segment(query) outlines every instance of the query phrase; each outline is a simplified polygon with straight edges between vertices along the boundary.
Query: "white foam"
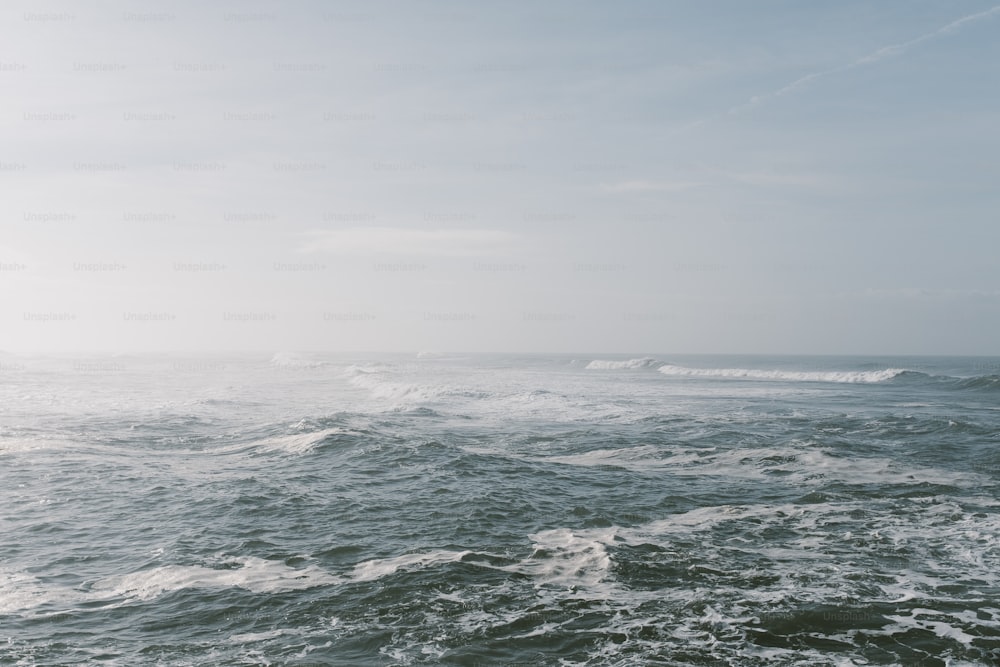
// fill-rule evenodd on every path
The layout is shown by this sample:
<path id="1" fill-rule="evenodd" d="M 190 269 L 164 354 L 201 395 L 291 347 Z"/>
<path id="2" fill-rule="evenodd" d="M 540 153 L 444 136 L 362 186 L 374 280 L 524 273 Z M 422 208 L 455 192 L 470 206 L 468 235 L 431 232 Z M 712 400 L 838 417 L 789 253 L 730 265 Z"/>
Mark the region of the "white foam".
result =
<path id="1" fill-rule="evenodd" d="M 732 378 L 774 380 L 841 383 L 875 383 L 889 380 L 903 373 L 906 369 L 887 369 L 875 371 L 800 371 L 766 370 L 733 368 L 721 369 L 690 368 L 672 365 L 663 365 L 658 368 L 659 372 L 667 376 L 722 378 Z"/>
<path id="2" fill-rule="evenodd" d="M 607 370 L 630 369 L 651 368 L 656 367 L 665 363 L 655 359 L 646 357 L 647 358 L 637 358 L 623 361 L 615 360 L 591 360 L 584 369 L 591 370 Z"/>
<path id="3" fill-rule="evenodd" d="M 766 505 L 727 505 L 700 508 L 676 514 L 635 527 L 616 529 L 616 540 L 633 544 L 653 543 L 669 547 L 678 536 L 713 542 L 714 528 L 727 521 L 745 525 L 746 530 L 739 544 L 754 545 L 766 527 L 773 526 L 796 532 L 800 537 L 776 549 L 767 543 L 758 544 L 754 552 L 778 562 L 796 563 L 815 562 L 813 569 L 818 573 L 823 563 L 833 566 L 836 577 L 848 576 L 853 569 L 866 570 L 866 566 L 852 564 L 837 555 L 846 540 L 870 545 L 876 553 L 898 548 L 909 554 L 905 563 L 926 563 L 934 573 L 906 568 L 894 572 L 895 584 L 880 583 L 884 596 L 879 601 L 903 601 L 915 598 L 931 598 L 955 584 L 957 572 L 964 579 L 997 582 L 1000 563 L 1000 515 L 983 515 L 965 510 L 953 502 L 939 498 L 928 504 L 923 498 L 913 500 L 912 512 L 884 512 L 863 502 Z M 851 518 L 854 512 L 863 513 L 857 518 Z M 962 557 L 972 551 L 976 557 Z M 847 520 L 853 524 L 848 531 Z"/>
<path id="4" fill-rule="evenodd" d="M 257 633 L 252 633 L 234 634 L 229 637 L 229 642 L 239 644 L 255 643 L 286 635 L 301 635 L 301 632 L 284 628 L 279 628 L 274 630 Z"/>
<path id="5" fill-rule="evenodd" d="M 898 633 L 902 634 L 914 630 L 927 630 L 940 637 L 954 640 L 968 647 L 972 647 L 972 642 L 977 638 L 944 621 L 919 618 L 925 615 L 941 616 L 941 612 L 928 609 L 913 609 L 909 616 L 895 615 L 886 615 L 886 618 L 896 622 L 895 624 L 884 627 L 881 631 L 873 632 L 871 634 L 893 635 Z"/>
<path id="6" fill-rule="evenodd" d="M 352 581 L 370 581 L 390 575 L 402 569 L 421 568 L 434 565 L 458 561 L 472 552 L 469 551 L 458 551 L 439 550 L 427 552 L 407 554 L 390 558 L 365 561 L 356 565 L 351 575 Z"/>
<path id="7" fill-rule="evenodd" d="M 201 566 L 181 565 L 169 565 L 122 575 L 111 576 L 99 580 L 92 585 L 90 590 L 107 598 L 121 597 L 142 600 L 148 600 L 169 592 L 189 588 L 214 588 L 237 587 L 257 593 L 275 593 L 341 583 L 342 579 L 314 566 L 298 569 L 290 567 L 279 561 L 273 561 L 252 557 L 244 557 L 235 561 L 241 566 L 233 569 L 218 569 Z"/>
<path id="8" fill-rule="evenodd" d="M 47 586 L 36 578 L 26 573 L 0 569 L 0 614 L 8 614 L 25 611 L 43 605 L 65 601 L 68 597 L 68 591 L 59 587 Z"/>
<path id="9" fill-rule="evenodd" d="M 617 528 L 573 530 L 565 528 L 542 531 L 530 536 L 534 544 L 534 552 L 529 558 L 517 564 L 500 568 L 534 577 L 537 586 L 551 586 L 575 590 L 586 589 L 591 596 L 606 597 L 614 594 L 602 586 L 608 579 L 612 561 L 605 547 L 614 541 Z"/>
<path id="10" fill-rule="evenodd" d="M 445 608 L 427 619 L 434 626 L 422 634 L 399 633 L 385 652 L 406 663 L 419 662 L 422 648 L 438 640 L 438 631 L 463 637 L 491 634 L 516 638 L 551 636 L 567 623 L 568 602 L 584 602 L 587 613 L 602 616 L 600 632 L 586 657 L 565 664 L 630 664 L 622 655 L 666 655 L 681 647 L 722 664 L 758 663 L 851 665 L 863 661 L 861 636 L 881 635 L 909 646 L 914 628 L 972 647 L 981 627 L 997 627 L 996 610 L 987 603 L 951 611 L 897 608 L 884 617 L 879 609 L 908 590 L 907 599 L 955 600 L 954 586 L 967 580 L 983 582 L 984 593 L 998 582 L 1000 515 L 986 517 L 945 498 L 762 505 L 721 505 L 672 514 L 633 528 L 555 528 L 529 535 L 535 550 L 520 562 L 502 566 L 480 565 L 530 577 L 529 582 L 512 576 L 498 586 L 464 587 L 436 596 Z M 793 619 L 818 606 L 842 617 L 842 633 L 809 632 L 808 627 L 790 632 L 844 642 L 848 646 L 833 663 L 828 653 L 799 645 L 782 648 L 759 646 L 748 640 L 752 627 L 767 623 L 764 617 Z M 620 581 L 615 559 L 633 557 L 631 546 L 659 546 L 656 552 L 645 551 L 650 563 L 676 564 L 698 574 L 698 582 L 661 581 L 655 589 Z M 921 572 L 900 569 L 891 559 L 898 548 Z M 952 555 L 982 548 L 982 558 L 956 559 Z M 898 573 L 898 592 L 883 584 Z M 755 563 L 744 570 L 740 552 Z M 866 627 L 860 631 L 851 621 L 865 619 Z M 981 619 L 983 610 L 991 610 L 992 619 Z M 774 542 L 775 531 L 790 535 Z"/>
<path id="11" fill-rule="evenodd" d="M 674 514 L 662 519 L 653 521 L 644 525 L 628 529 L 623 529 L 622 534 L 630 539 L 643 538 L 651 535 L 678 534 L 710 530 L 722 522 L 733 520 L 739 520 L 749 517 L 774 516 L 780 511 L 785 517 L 790 513 L 801 514 L 801 508 L 792 505 L 774 506 L 745 506 L 724 505 L 720 506 L 707 506 L 681 513 Z"/>
<path id="12" fill-rule="evenodd" d="M 863 660 L 860 635 L 883 635 L 909 646 L 907 639 L 916 628 L 970 647 L 980 627 L 995 627 L 997 611 L 986 602 L 970 609 L 967 604 L 954 612 L 898 608 L 883 617 L 879 610 L 900 595 L 891 595 L 882 582 L 901 572 L 894 562 L 880 565 L 896 548 L 884 538 L 896 528 L 911 532 L 904 551 L 920 569 L 934 571 L 939 577 L 906 570 L 899 577 L 900 589 L 913 588 L 912 598 L 954 600 L 954 585 L 968 578 L 984 581 L 986 591 L 997 581 L 999 553 L 993 542 L 982 544 L 986 555 L 969 571 L 966 561 L 956 561 L 949 556 L 976 547 L 981 536 L 998 535 L 996 521 L 942 499 L 905 501 L 872 501 L 704 507 L 664 517 L 633 528 L 554 528 L 530 535 L 534 551 L 518 563 L 496 566 L 477 561 L 478 565 L 529 577 L 509 577 L 497 585 L 470 586 L 437 593 L 435 612 L 425 617 L 426 631 L 396 633 L 382 652 L 405 664 L 418 663 L 442 637 L 498 636 L 520 639 L 577 631 L 561 628 L 576 621 L 567 611 L 582 602 L 588 613 L 601 617 L 600 633 L 586 655 L 565 664 L 627 664 L 622 655 L 666 655 L 681 647 L 726 665 L 774 661 L 783 664 L 854 664 Z M 790 632 L 839 641 L 849 645 L 833 663 L 827 653 L 802 646 L 764 647 L 747 640 L 752 628 L 768 623 L 764 617 L 793 619 L 817 606 L 843 616 L 843 632 L 833 634 L 799 629 Z M 620 580 L 616 559 L 636 556 L 630 546 L 660 546 L 639 556 L 651 564 L 675 564 L 697 574 L 698 582 L 661 581 L 654 589 Z M 420 555 L 430 562 L 452 559 L 459 552 L 432 552 L 369 562 L 383 576 L 404 567 L 421 567 Z M 774 544 L 775 531 L 792 535 Z M 864 618 L 867 626 L 861 631 L 851 621 Z M 744 570 L 741 552 L 755 562 Z M 980 619 L 984 609 L 991 610 L 992 620 Z M 976 521 L 980 523 L 978 535 L 971 532 Z"/>

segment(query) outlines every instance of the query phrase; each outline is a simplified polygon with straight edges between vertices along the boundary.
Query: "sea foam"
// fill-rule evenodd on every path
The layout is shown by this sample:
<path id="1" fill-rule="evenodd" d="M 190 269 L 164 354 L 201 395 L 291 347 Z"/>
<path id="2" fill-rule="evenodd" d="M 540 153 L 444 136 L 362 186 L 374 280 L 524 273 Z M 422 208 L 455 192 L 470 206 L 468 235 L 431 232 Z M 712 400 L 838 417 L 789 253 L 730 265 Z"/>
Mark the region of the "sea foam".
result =
<path id="1" fill-rule="evenodd" d="M 237 587 L 257 593 L 273 593 L 303 589 L 339 583 L 344 580 L 315 566 L 299 569 L 290 567 L 281 562 L 252 557 L 246 557 L 234 560 L 241 567 L 220 569 L 196 565 L 168 565 L 121 575 L 110 576 L 97 581 L 91 587 L 91 593 L 104 593 L 108 597 L 121 597 L 148 600 L 169 592 L 189 588 L 214 588 Z"/>

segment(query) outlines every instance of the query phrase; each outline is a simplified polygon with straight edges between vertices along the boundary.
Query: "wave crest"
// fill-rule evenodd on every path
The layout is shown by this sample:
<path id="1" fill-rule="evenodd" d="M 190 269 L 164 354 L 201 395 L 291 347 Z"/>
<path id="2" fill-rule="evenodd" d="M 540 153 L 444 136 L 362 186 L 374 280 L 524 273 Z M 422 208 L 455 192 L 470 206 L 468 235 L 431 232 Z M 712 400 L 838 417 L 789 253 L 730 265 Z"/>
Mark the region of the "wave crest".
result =
<path id="1" fill-rule="evenodd" d="M 277 352 L 272 357 L 269 362 L 272 366 L 286 369 L 313 368 L 317 368 L 325 365 L 325 362 L 318 360 L 308 358 L 303 355 L 292 352 Z"/>
<path id="2" fill-rule="evenodd" d="M 622 361 L 616 360 L 593 360 L 584 368 L 588 370 L 607 370 L 628 369 L 655 368 L 664 364 L 664 362 L 647 357 Z"/>
<path id="3" fill-rule="evenodd" d="M 667 364 L 659 367 L 657 371 L 668 376 L 775 380 L 817 382 L 852 383 L 876 383 L 890 380 L 904 373 L 905 369 L 894 368 L 870 371 L 793 371 L 732 368 L 724 369 L 709 369 L 681 367 Z"/>
<path id="4" fill-rule="evenodd" d="M 1000 390 L 1000 375 L 985 375 L 962 379 L 958 383 L 958 387 L 962 389 L 989 391 L 996 391 Z"/>

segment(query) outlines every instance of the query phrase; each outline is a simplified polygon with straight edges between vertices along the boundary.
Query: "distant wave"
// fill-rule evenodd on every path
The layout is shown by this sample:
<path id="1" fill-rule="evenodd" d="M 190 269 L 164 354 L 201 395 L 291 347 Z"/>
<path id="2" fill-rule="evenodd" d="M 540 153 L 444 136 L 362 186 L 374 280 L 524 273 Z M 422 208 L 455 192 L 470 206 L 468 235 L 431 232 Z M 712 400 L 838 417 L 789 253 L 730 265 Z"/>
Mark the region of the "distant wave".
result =
<path id="1" fill-rule="evenodd" d="M 1000 375 L 987 375 L 965 378 L 958 381 L 957 386 L 962 389 L 985 391 L 1000 391 Z"/>
<path id="2" fill-rule="evenodd" d="M 393 381 L 387 378 L 387 374 L 376 368 L 369 367 L 349 366 L 345 372 L 345 377 L 353 385 L 370 391 L 375 398 L 386 399 L 434 400 L 440 396 L 442 392 L 441 388 L 425 385 Z"/>
<path id="3" fill-rule="evenodd" d="M 645 358 L 637 358 L 624 361 L 612 360 L 594 360 L 587 364 L 585 369 L 592 370 L 609 370 L 626 369 L 655 368 L 666 363 L 652 358 L 647 357 Z"/>
<path id="4" fill-rule="evenodd" d="M 900 368 L 860 371 L 795 371 L 733 368 L 718 369 L 702 368 L 692 368 L 675 365 L 649 357 L 624 360 L 591 360 L 585 368 L 589 370 L 614 370 L 655 369 L 666 376 L 750 379 L 848 383 L 874 383 L 887 381 L 904 374 L 910 375 L 913 373 Z"/>
<path id="5" fill-rule="evenodd" d="M 659 373 L 670 376 L 751 379 L 820 382 L 851 383 L 874 383 L 888 381 L 906 372 L 906 370 L 897 368 L 869 371 L 791 371 L 730 368 L 726 369 L 712 369 L 692 368 L 670 365 L 663 365 L 658 368 Z"/>
<path id="6" fill-rule="evenodd" d="M 493 383 L 490 378 L 480 378 L 476 384 L 458 384 L 446 382 L 413 382 L 417 378 L 446 379 L 453 376 L 437 374 L 412 374 L 408 368 L 394 370 L 390 367 L 361 366 L 353 365 L 346 368 L 341 376 L 348 384 L 366 391 L 372 399 L 383 403 L 394 412 L 405 410 L 411 413 L 418 408 L 428 416 L 445 414 L 467 418 L 473 415 L 483 419 L 509 421 L 512 417 L 560 422 L 595 419 L 598 415 L 607 419 L 620 419 L 622 414 L 631 414 L 631 410 L 618 403 L 592 400 L 539 385 L 537 380 L 527 383 Z"/>
<path id="7" fill-rule="evenodd" d="M 379 368 L 352 365 L 345 370 L 344 376 L 350 384 L 369 391 L 374 398 L 411 402 L 427 402 L 447 398 L 487 399 L 495 396 L 493 392 L 474 390 L 439 384 L 423 384 L 400 381 L 392 375 Z"/>
<path id="8" fill-rule="evenodd" d="M 943 389 L 948 389 L 961 391 L 984 392 L 1000 391 L 1000 375 L 994 374 L 965 377 L 959 377 L 947 375 L 932 375 L 915 371 L 906 371 L 895 378 L 897 382 L 905 382 L 917 384 L 930 384 Z"/>
<path id="9" fill-rule="evenodd" d="M 903 368 L 885 368 L 874 370 L 834 371 L 800 371 L 769 369 L 727 368 L 694 368 L 676 365 L 649 357 L 624 360 L 591 360 L 584 368 L 588 370 L 630 370 L 653 369 L 667 376 L 730 379 L 769 380 L 811 382 L 870 384 L 892 381 L 900 383 L 930 383 L 959 390 L 980 391 L 1000 391 L 1000 374 L 993 374 L 969 377 L 957 377 L 945 375 L 935 375 Z"/>
<path id="10" fill-rule="evenodd" d="M 291 352 L 276 352 L 270 360 L 270 365 L 281 368 L 316 368 L 325 365 L 325 362 L 306 358 L 302 355 Z"/>

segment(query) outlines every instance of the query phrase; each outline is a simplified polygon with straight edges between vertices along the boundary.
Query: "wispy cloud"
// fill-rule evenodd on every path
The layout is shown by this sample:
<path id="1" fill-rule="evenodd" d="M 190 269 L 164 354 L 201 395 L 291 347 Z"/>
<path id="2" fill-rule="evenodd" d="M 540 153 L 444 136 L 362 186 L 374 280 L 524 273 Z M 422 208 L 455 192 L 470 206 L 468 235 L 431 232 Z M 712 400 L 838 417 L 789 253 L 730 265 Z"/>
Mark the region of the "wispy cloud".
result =
<path id="1" fill-rule="evenodd" d="M 382 227 L 356 227 L 336 230 L 317 230 L 304 233 L 307 239 L 298 250 L 304 253 L 317 253 L 371 255 L 383 254 L 413 256 L 471 256 L 489 254 L 509 245 L 516 239 L 513 234 L 500 230 L 438 229 L 421 229 Z"/>
<path id="2" fill-rule="evenodd" d="M 703 183 L 688 181 L 663 181 L 633 180 L 621 182 L 601 185 L 601 189 L 607 192 L 619 194 L 623 193 L 646 192 L 679 192 L 689 190 L 701 186 Z"/>
<path id="3" fill-rule="evenodd" d="M 960 18 L 936 30 L 905 42 L 881 48 L 874 52 L 858 59 L 848 66 L 852 67 L 872 63 L 890 57 L 899 55 L 916 45 L 943 35 L 957 32 L 963 25 L 981 20 L 1000 13 L 1000 4 L 987 10 Z"/>
<path id="4" fill-rule="evenodd" d="M 963 25 L 988 18 L 1000 12 L 1000 4 L 985 11 L 965 16 L 933 31 L 904 42 L 882 47 L 849 63 L 827 70 L 811 73 L 801 77 L 777 90 L 751 98 L 748 102 L 730 109 L 727 113 L 732 114 L 754 107 L 765 101 L 788 94 L 818 79 L 878 62 L 887 58 L 899 56 L 917 45 L 944 35 L 957 32 Z"/>
<path id="5" fill-rule="evenodd" d="M 987 19 L 1000 13 L 1000 4 L 986 10 L 959 18 L 937 29 L 901 43 L 884 46 L 845 64 L 825 70 L 809 73 L 798 78 L 778 89 L 756 95 L 745 102 L 734 106 L 723 112 L 712 115 L 689 124 L 684 129 L 691 129 L 728 115 L 735 115 L 748 111 L 776 98 L 787 95 L 820 79 L 852 70 L 859 67 L 873 64 L 888 58 L 899 56 L 916 46 L 939 37 L 956 33 L 965 25 Z"/>

